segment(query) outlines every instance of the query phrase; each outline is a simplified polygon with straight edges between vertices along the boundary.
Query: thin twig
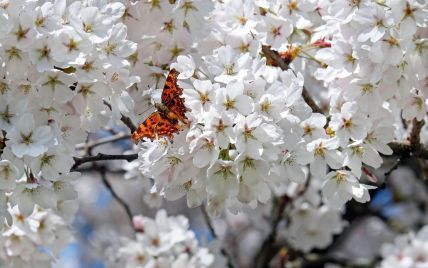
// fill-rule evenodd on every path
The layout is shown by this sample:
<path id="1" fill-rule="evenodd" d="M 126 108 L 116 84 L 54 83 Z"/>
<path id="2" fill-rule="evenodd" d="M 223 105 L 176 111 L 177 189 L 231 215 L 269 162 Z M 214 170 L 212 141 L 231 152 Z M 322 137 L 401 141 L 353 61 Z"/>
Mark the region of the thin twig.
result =
<path id="1" fill-rule="evenodd" d="M 402 160 L 400 156 L 399 158 L 397 158 L 394 164 L 388 171 L 384 173 L 384 181 L 387 180 L 387 179 L 392 173 L 394 171 L 398 168 L 401 161 Z"/>
<path id="2" fill-rule="evenodd" d="M 77 144 L 75 148 L 77 150 L 86 150 L 90 148 L 94 148 L 101 145 L 109 143 L 112 143 L 121 140 L 130 138 L 130 135 L 122 132 L 119 132 L 119 133 L 109 136 L 95 140 L 85 143 Z"/>
<path id="3" fill-rule="evenodd" d="M 121 113 L 121 118 L 120 120 L 129 128 L 131 132 L 134 132 L 137 128 L 134 124 L 130 118 L 122 114 Z M 111 111 L 112 109 L 112 107 L 110 103 L 105 100 L 103 100 L 103 102 Z"/>
<path id="4" fill-rule="evenodd" d="M 305 87 L 303 86 L 302 96 L 306 103 L 312 108 L 313 112 L 314 112 L 318 113 L 323 114 L 323 113 L 322 109 L 318 106 L 310 95 Z"/>
<path id="5" fill-rule="evenodd" d="M 201 211 L 204 218 L 206 224 L 212 235 L 214 239 L 218 239 L 218 238 L 217 234 L 216 234 L 209 216 L 208 213 L 207 213 L 204 205 L 201 206 Z M 221 247 L 220 253 L 226 258 L 228 262 L 228 266 L 233 268 L 234 267 L 232 256 L 226 251 L 224 247 Z"/>
<path id="6" fill-rule="evenodd" d="M 101 178 L 102 181 L 104 185 L 111 194 L 116 201 L 123 207 L 128 217 L 132 227 L 136 232 L 136 230 L 133 223 L 133 215 L 129 206 L 115 191 L 111 184 L 107 178 L 106 173 L 106 169 L 103 167 L 98 167 L 97 170 L 99 171 Z"/>
<path id="7" fill-rule="evenodd" d="M 284 61 L 283 61 L 278 53 L 270 48 L 269 46 L 263 45 L 262 48 L 262 52 L 268 57 L 275 62 L 276 65 L 282 69 L 280 70 L 287 70 L 289 69 L 289 65 Z M 322 109 L 318 106 L 310 95 L 305 87 L 303 87 L 302 96 L 306 103 L 311 107 L 314 112 L 323 114 L 323 113 Z"/>
<path id="8" fill-rule="evenodd" d="M 112 170 L 108 169 L 108 166 L 104 166 L 109 174 L 122 175 L 126 174 L 127 171 L 123 169 L 116 169 Z M 89 172 L 89 173 L 94 171 L 94 167 L 93 166 L 90 166 L 86 167 L 81 167 L 74 170 L 73 171 L 82 173 Z"/>
<path id="9" fill-rule="evenodd" d="M 204 205 L 200 206 L 201 211 L 204 218 L 205 222 L 211 233 L 214 238 L 217 239 L 217 235 L 214 229 L 211 221 Z"/>
<path id="10" fill-rule="evenodd" d="M 75 171 L 79 166 L 85 163 L 92 162 L 102 161 L 107 160 L 125 160 L 129 162 L 130 162 L 138 158 L 138 154 L 118 155 L 112 155 L 100 153 L 96 154 L 98 155 L 92 156 L 92 155 L 81 157 L 74 157 L 75 162 L 71 169 L 71 171 Z"/>

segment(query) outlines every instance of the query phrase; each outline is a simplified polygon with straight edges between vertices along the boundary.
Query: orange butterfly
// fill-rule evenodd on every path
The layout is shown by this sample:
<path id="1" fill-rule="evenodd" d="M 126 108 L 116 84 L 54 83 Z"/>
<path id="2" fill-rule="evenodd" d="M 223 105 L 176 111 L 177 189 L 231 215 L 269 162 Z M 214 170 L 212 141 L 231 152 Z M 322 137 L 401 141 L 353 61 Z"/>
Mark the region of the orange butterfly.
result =
<path id="1" fill-rule="evenodd" d="M 188 124 L 189 122 L 185 114 L 189 109 L 185 107 L 184 100 L 181 96 L 184 90 L 177 85 L 177 77 L 179 72 L 173 69 L 169 72 L 161 97 L 161 103 L 156 103 L 155 106 L 157 111 L 152 113 L 144 122 L 140 124 L 138 128 L 133 132 L 131 137 L 134 142 L 137 142 L 145 137 L 150 138 L 152 141 L 160 137 L 165 136 L 172 140 L 173 134 L 180 131 L 182 127 L 180 123 Z"/>

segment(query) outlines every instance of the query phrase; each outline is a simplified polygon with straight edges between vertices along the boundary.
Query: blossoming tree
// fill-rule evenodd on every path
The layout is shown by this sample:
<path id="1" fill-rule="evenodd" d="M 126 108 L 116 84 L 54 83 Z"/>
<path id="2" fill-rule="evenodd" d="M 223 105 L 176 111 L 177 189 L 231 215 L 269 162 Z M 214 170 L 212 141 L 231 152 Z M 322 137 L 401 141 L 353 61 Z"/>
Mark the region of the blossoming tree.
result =
<path id="1" fill-rule="evenodd" d="M 79 205 L 75 185 L 86 174 L 98 173 L 110 193 L 125 209 L 135 233 L 132 237 L 122 237 L 105 247 L 105 262 L 112 267 L 284 267 L 290 263 L 301 267 L 339 267 L 356 264 L 355 260 L 335 254 L 349 236 L 358 217 L 374 215 L 393 230 L 410 231 L 413 226 L 427 224 L 427 218 L 421 217 L 409 224 L 392 224 L 392 216 L 375 206 L 377 198 L 383 190 L 400 191 L 404 185 L 394 182 L 393 175 L 408 167 L 417 172 L 406 184 L 422 187 L 419 199 L 409 194 L 406 200 L 427 207 L 428 201 L 427 183 L 422 180 L 427 169 L 428 150 L 424 144 L 428 137 L 425 127 L 428 91 L 428 6 L 425 0 L 252 0 L 139 0 L 0 0 L 0 176 L 1 264 L 8 267 L 49 267 L 57 265 L 60 252 L 73 238 L 73 222 Z M 184 197 L 189 208 L 199 207 L 214 240 L 210 246 L 199 239 L 185 216 L 169 216 L 161 209 L 154 218 L 131 211 L 130 206 L 106 178 L 113 175 L 134 180 L 145 186 L 141 198 L 153 209 Z M 427 226 L 417 232 L 398 237 L 395 244 L 386 244 L 362 265 L 388 267 L 425 267 L 428 263 Z M 239 231 L 226 219 L 238 214 L 246 219 L 246 227 L 259 233 L 250 256 L 243 256 L 227 236 L 239 239 Z M 96 151 L 101 145 L 114 144 L 120 141 L 129 142 L 115 151 Z M 100 130 L 109 134 L 100 137 Z"/>

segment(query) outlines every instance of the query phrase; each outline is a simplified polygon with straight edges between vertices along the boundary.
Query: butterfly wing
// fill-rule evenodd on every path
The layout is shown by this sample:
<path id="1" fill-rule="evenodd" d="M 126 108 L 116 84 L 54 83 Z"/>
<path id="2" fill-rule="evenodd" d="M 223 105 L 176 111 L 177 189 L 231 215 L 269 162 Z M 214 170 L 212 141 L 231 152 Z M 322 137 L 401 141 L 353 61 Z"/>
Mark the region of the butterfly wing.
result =
<path id="1" fill-rule="evenodd" d="M 161 118 L 160 114 L 158 112 L 154 112 L 142 123 L 141 123 L 137 129 L 133 132 L 131 137 L 134 142 L 136 142 L 144 138 L 145 137 L 150 138 L 152 141 L 155 137 L 155 129 L 159 122 Z"/>
<path id="2" fill-rule="evenodd" d="M 172 69 L 169 73 L 161 96 L 162 104 L 168 108 L 168 112 L 160 112 L 158 111 L 153 113 L 142 123 L 140 125 L 137 130 L 132 133 L 132 140 L 136 142 L 146 137 L 152 140 L 159 137 L 166 136 L 171 139 L 172 139 L 174 133 L 180 130 L 179 122 L 188 123 L 187 117 L 185 116 L 186 108 L 184 104 L 184 100 L 181 96 L 184 90 L 177 85 L 177 79 L 179 72 L 174 69 Z"/>
<path id="3" fill-rule="evenodd" d="M 163 104 L 168 108 L 170 112 L 174 113 L 181 122 L 187 123 L 187 117 L 185 116 L 186 108 L 184 104 L 184 98 L 182 98 L 183 89 L 177 85 L 177 79 L 179 72 L 174 69 L 171 69 L 166 80 L 165 86 L 164 86 L 161 98 Z"/>
<path id="4" fill-rule="evenodd" d="M 179 125 L 177 120 L 171 120 L 167 118 L 164 118 L 160 117 L 160 119 L 155 129 L 155 133 L 158 137 L 165 136 L 169 138 L 171 141 L 173 138 L 173 134 L 177 132 L 181 129 Z"/>
<path id="5" fill-rule="evenodd" d="M 171 139 L 172 139 L 174 133 L 180 129 L 176 121 L 167 118 L 163 118 L 158 112 L 154 112 L 142 123 L 139 126 L 137 130 L 133 132 L 131 137 L 134 142 L 137 142 L 142 139 L 146 137 L 152 140 L 159 137 L 166 136 Z"/>

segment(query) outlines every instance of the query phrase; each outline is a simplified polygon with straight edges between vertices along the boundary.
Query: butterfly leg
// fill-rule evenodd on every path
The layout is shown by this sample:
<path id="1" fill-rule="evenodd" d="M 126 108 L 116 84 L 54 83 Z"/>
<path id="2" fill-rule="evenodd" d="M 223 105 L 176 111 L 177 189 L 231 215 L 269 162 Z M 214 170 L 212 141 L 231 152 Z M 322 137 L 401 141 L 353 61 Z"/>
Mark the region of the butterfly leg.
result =
<path id="1" fill-rule="evenodd" d="M 159 138 L 157 130 L 157 125 L 154 129 L 154 135 L 156 140 L 160 139 Z"/>

